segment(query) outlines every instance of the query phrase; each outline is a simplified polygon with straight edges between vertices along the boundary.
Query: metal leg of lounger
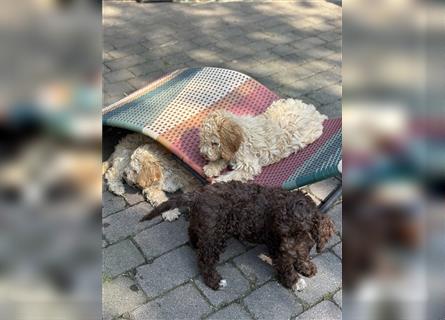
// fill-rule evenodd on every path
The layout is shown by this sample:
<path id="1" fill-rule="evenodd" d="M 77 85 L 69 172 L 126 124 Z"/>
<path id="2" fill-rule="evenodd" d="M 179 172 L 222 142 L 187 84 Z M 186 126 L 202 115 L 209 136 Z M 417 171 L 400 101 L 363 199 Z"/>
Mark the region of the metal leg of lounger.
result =
<path id="1" fill-rule="evenodd" d="M 326 213 L 329 208 L 334 204 L 341 195 L 342 193 L 342 186 L 341 182 L 340 182 L 335 189 L 331 191 L 327 197 L 323 200 L 319 206 L 319 208 L 322 213 Z"/>

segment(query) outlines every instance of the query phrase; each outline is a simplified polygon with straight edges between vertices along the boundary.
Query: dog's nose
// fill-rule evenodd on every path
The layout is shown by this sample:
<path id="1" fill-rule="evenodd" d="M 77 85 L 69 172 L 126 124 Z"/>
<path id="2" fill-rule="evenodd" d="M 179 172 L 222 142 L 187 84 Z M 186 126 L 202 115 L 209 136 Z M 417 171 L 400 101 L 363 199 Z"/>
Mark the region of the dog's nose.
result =
<path id="1" fill-rule="evenodd" d="M 201 156 L 206 160 L 208 161 L 209 159 L 210 158 L 206 155 L 208 154 L 206 154 L 202 152 L 201 151 Z"/>

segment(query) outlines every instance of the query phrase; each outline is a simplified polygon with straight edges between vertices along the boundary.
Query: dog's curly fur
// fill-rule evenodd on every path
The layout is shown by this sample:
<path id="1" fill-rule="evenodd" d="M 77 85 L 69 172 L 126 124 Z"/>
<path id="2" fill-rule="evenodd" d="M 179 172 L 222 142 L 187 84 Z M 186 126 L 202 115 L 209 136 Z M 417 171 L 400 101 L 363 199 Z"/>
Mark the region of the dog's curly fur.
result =
<path id="1" fill-rule="evenodd" d="M 306 104 L 299 100 L 289 99 L 276 100 L 263 114 L 255 116 L 237 116 L 227 111 L 221 110 L 210 113 L 203 121 L 200 133 L 200 152 L 204 158 L 210 161 L 203 169 L 205 174 L 209 177 L 218 177 L 214 181 L 221 182 L 234 180 L 245 181 L 250 180 L 261 173 L 262 167 L 278 162 L 313 142 L 321 136 L 323 129 L 323 122 L 327 117 L 319 113 L 313 105 Z M 230 164 L 234 171 L 218 176 Z"/>
<path id="2" fill-rule="evenodd" d="M 168 199 L 165 192 L 173 193 L 179 190 L 188 191 L 192 191 L 200 185 L 198 181 L 191 176 L 185 169 L 178 165 L 171 155 L 162 147 L 147 137 L 141 134 L 129 134 L 120 140 L 111 156 L 103 165 L 103 171 L 109 190 L 118 195 L 124 196 L 125 190 L 123 183 L 123 179 L 130 185 L 140 188 L 146 198 L 152 205 L 157 206 Z M 169 214 L 163 215 L 166 220 L 175 220 L 179 215 L 179 211 L 175 210 Z"/>
<path id="3" fill-rule="evenodd" d="M 197 249 L 198 262 L 199 268 L 205 282 L 210 288 L 217 290 L 221 284 L 221 278 L 215 267 L 228 239 L 232 236 L 240 240 L 265 244 L 268 248 L 280 282 L 286 287 L 295 289 L 300 279 L 299 274 L 310 277 L 316 274 L 317 270 L 309 255 L 311 248 L 315 245 L 319 253 L 334 233 L 334 225 L 329 216 L 320 213 L 312 199 L 299 191 L 292 192 L 277 188 L 270 188 L 233 181 L 226 183 L 217 183 L 205 186 L 192 192 L 176 196 L 156 208 L 141 220 L 147 220 L 173 208 L 188 208 L 190 212 L 189 238 L 192 246 Z"/>

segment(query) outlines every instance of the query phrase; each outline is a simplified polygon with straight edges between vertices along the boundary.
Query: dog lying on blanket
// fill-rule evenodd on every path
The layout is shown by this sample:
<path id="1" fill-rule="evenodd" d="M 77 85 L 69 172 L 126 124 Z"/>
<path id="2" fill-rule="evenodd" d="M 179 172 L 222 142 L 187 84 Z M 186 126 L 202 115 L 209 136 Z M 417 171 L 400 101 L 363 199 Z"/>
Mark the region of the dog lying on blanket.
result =
<path id="1" fill-rule="evenodd" d="M 200 152 L 204 158 L 211 161 L 202 168 L 207 177 L 218 177 L 214 180 L 218 182 L 235 180 L 246 181 L 250 180 L 261 173 L 263 167 L 277 162 L 312 143 L 322 135 L 323 127 L 323 122 L 327 117 L 319 113 L 313 105 L 306 104 L 299 100 L 289 99 L 276 100 L 263 114 L 255 116 L 238 116 L 222 109 L 209 114 L 203 122 L 200 133 Z M 234 170 L 219 176 L 228 165 Z"/>
<path id="2" fill-rule="evenodd" d="M 198 181 L 194 178 L 182 167 L 175 161 L 170 153 L 157 143 L 146 136 L 134 133 L 136 134 L 129 134 L 120 140 L 116 146 L 115 150 L 108 160 L 103 163 L 102 171 L 106 181 L 109 190 L 118 195 L 124 196 L 125 190 L 123 182 L 125 180 L 128 184 L 141 189 L 145 197 L 153 206 L 157 206 L 168 199 L 165 192 L 173 193 L 179 190 L 188 191 L 192 191 L 200 185 Z M 176 210 L 169 215 L 180 215 L 179 211 Z"/>
<path id="3" fill-rule="evenodd" d="M 255 243 L 262 243 L 267 246 L 272 259 L 272 263 L 278 274 L 278 279 L 285 287 L 300 291 L 306 286 L 304 280 L 299 275 L 310 277 L 316 274 L 317 270 L 309 255 L 311 248 L 316 245 L 317 253 L 321 251 L 329 239 L 334 233 L 334 225 L 329 216 L 320 213 L 312 199 L 299 191 L 292 192 L 277 188 L 272 188 L 232 181 L 227 183 L 216 183 L 202 187 L 192 192 L 175 196 L 154 209 L 141 220 L 149 220 L 166 211 L 176 208 L 189 208 L 189 237 L 191 245 L 197 250 L 198 266 L 206 285 L 215 290 L 225 285 L 226 281 L 221 278 L 215 267 L 225 247 L 227 240 L 231 237 Z"/>

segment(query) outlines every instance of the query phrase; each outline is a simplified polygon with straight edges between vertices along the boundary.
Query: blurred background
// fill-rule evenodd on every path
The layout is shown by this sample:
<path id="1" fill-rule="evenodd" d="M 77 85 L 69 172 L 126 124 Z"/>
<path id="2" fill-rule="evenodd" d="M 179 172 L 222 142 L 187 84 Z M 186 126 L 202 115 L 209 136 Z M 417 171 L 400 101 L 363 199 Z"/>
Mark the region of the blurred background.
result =
<path id="1" fill-rule="evenodd" d="M 26 0 L 22 1 L 2 1 L 0 12 L 0 181 L 0 319 L 99 319 L 101 314 L 101 216 L 100 212 L 101 194 L 101 112 L 101 2 L 87 1 Z"/>
<path id="2" fill-rule="evenodd" d="M 343 214 L 344 237 L 343 242 L 343 319 L 445 319 L 445 177 L 444 48 L 445 6 L 442 2 L 410 1 L 374 1 L 356 0 L 343 2 L 343 155 L 344 159 Z"/>

